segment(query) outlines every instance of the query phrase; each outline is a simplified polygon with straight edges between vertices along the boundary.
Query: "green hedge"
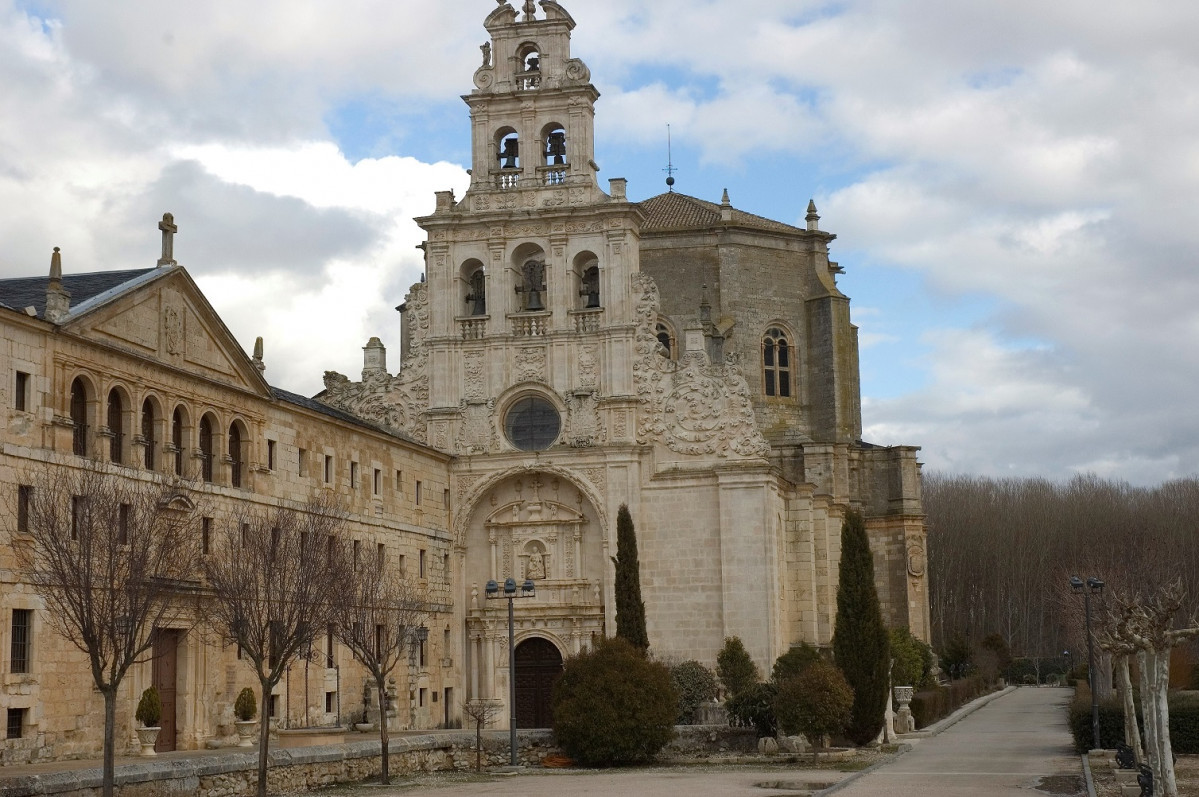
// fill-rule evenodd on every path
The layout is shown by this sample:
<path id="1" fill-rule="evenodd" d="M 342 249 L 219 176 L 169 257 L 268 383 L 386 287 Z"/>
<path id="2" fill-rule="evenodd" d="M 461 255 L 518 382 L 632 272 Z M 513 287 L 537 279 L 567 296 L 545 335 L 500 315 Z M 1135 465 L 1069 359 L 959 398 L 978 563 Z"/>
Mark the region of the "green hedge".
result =
<path id="1" fill-rule="evenodd" d="M 1171 744 L 1175 754 L 1199 754 L 1199 694 L 1192 692 L 1170 692 L 1169 699 Z M 1090 693 L 1086 685 L 1080 685 L 1068 710 L 1068 720 L 1076 751 L 1083 754 L 1092 747 L 1093 738 Z M 1124 740 L 1124 726 L 1123 707 L 1119 697 L 1099 703 L 1100 742 L 1104 749 L 1113 749 Z M 1143 721 L 1138 698 L 1137 703 L 1138 719 Z"/>
<path id="2" fill-rule="evenodd" d="M 966 703 L 988 691 L 986 680 L 980 676 L 975 676 L 953 681 L 947 686 L 940 686 L 916 692 L 910 705 L 917 728 L 924 728 L 947 716 Z"/>

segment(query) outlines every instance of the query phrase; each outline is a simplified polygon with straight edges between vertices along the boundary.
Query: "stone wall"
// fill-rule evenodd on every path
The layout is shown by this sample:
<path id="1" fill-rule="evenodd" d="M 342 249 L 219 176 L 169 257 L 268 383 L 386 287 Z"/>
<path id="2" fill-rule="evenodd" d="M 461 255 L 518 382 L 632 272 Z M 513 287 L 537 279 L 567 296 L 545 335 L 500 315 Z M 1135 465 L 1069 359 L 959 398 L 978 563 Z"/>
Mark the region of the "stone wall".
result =
<path id="1" fill-rule="evenodd" d="M 118 766 L 115 792 L 118 797 L 167 797 L 178 794 L 199 797 L 248 797 L 255 793 L 257 781 L 257 752 L 226 752 L 183 758 L 153 760 Z M 356 741 L 340 745 L 271 751 L 268 775 L 269 793 L 307 791 L 342 783 L 355 783 L 379 777 L 381 765 L 378 742 Z M 418 772 L 469 770 L 475 766 L 475 734 L 470 732 L 443 732 L 391 739 L 389 768 L 394 780 Z M 0 777 L 0 792 L 7 797 L 28 797 L 50 795 L 61 797 L 99 797 L 102 771 L 90 769 L 11 778 Z M 752 753 L 756 748 L 753 730 L 712 726 L 678 727 L 676 739 L 663 751 L 662 758 L 731 753 Z M 560 754 L 550 731 L 523 731 L 518 734 L 518 758 L 523 766 L 538 766 L 546 756 Z M 484 734 L 483 767 L 505 766 L 510 762 L 507 732 L 488 731 Z"/>

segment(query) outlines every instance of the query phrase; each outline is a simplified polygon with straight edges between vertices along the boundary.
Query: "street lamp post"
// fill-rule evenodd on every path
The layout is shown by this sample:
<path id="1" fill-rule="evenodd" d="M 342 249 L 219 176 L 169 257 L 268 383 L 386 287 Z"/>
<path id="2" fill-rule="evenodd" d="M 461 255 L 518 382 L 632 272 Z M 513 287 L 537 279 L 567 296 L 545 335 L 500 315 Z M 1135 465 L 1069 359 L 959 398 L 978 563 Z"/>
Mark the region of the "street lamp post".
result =
<path id="1" fill-rule="evenodd" d="M 1070 576 L 1071 588 L 1075 594 L 1081 594 L 1084 598 L 1088 653 L 1088 680 L 1091 692 L 1092 712 L 1093 749 L 1101 749 L 1098 697 L 1096 685 L 1096 665 L 1092 627 L 1091 595 L 1101 595 L 1105 583 L 1100 579 L 1093 576 L 1087 578 L 1086 582 L 1076 576 Z"/>
<path id="2" fill-rule="evenodd" d="M 493 579 L 488 582 L 485 589 L 486 599 L 506 599 L 508 603 L 509 683 L 510 733 L 510 765 L 514 767 L 518 766 L 516 712 L 515 662 L 514 647 L 514 612 L 513 601 L 517 598 L 530 598 L 535 596 L 535 585 L 531 579 L 526 579 L 518 592 L 516 580 L 510 576 L 504 582 L 502 595 L 498 583 Z"/>

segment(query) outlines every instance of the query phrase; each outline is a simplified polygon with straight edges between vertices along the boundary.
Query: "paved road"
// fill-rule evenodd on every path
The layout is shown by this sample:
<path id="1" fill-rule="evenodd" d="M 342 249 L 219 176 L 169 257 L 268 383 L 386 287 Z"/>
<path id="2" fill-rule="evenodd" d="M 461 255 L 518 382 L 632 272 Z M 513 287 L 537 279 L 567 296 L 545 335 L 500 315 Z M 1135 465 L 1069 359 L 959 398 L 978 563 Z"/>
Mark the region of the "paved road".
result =
<path id="1" fill-rule="evenodd" d="M 1079 758 L 1074 754 L 1066 723 L 1065 706 L 1071 698 L 1072 690 L 1053 688 L 1021 688 L 989 703 L 936 737 L 919 741 L 915 748 L 889 765 L 864 775 L 837 792 L 835 797 L 876 797 L 907 794 L 922 797 L 1009 797 L 1036 789 L 1051 794 L 1076 796 L 1081 766 Z"/>

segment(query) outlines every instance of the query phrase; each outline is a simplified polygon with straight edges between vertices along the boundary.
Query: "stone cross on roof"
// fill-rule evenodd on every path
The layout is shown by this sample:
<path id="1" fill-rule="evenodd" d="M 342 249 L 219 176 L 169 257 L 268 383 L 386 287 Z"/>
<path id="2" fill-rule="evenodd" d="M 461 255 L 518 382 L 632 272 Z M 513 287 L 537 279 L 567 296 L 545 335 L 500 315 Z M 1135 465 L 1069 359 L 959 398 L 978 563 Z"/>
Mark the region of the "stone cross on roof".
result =
<path id="1" fill-rule="evenodd" d="M 168 212 L 163 215 L 162 221 L 158 224 L 158 228 L 162 231 L 162 253 L 160 258 L 157 262 L 157 266 L 178 265 L 173 256 L 173 240 L 174 234 L 178 231 L 178 227 L 174 222 L 174 218 L 172 214 Z"/>

